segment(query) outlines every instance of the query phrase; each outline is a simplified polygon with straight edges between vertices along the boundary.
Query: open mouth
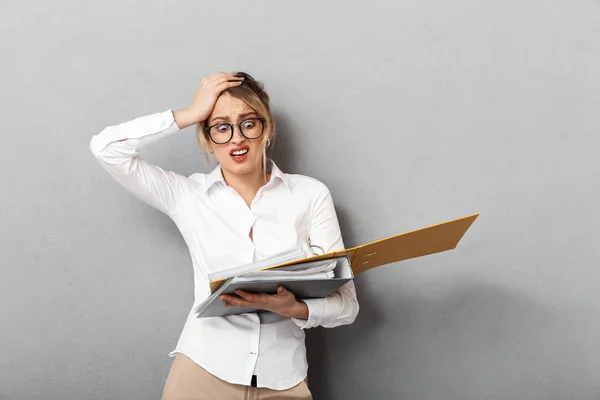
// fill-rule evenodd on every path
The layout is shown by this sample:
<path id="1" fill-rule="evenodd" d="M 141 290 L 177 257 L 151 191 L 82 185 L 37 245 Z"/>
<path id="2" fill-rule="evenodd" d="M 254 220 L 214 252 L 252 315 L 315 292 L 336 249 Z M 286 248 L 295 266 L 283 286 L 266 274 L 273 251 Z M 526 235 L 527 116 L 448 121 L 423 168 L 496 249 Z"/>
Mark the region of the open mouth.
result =
<path id="1" fill-rule="evenodd" d="M 247 146 L 243 146 L 238 148 L 233 149 L 230 151 L 230 155 L 236 162 L 240 162 L 244 161 L 249 151 L 249 147 Z"/>

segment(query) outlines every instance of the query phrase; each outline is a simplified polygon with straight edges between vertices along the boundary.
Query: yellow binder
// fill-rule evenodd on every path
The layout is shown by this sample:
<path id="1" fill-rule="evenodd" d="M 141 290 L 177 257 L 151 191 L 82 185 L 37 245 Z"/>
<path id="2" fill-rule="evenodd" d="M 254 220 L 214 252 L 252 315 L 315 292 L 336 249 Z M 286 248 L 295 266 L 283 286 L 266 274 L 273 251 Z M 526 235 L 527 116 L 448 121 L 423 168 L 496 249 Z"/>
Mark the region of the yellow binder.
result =
<path id="1" fill-rule="evenodd" d="M 310 257 L 265 268 L 268 269 L 297 264 L 305 262 L 342 256 L 348 257 L 354 276 L 373 268 L 387 264 L 454 249 L 480 213 L 472 215 L 411 231 L 347 249 Z M 211 292 L 215 291 L 224 280 L 210 281 Z"/>

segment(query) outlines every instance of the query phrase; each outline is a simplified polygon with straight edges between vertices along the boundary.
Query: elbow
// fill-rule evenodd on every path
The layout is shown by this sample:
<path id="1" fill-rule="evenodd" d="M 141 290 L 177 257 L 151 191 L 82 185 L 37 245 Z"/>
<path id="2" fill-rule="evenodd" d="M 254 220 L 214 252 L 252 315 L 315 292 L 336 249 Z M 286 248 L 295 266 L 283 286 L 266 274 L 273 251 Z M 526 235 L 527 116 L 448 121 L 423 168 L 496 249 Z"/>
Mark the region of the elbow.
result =
<path id="1" fill-rule="evenodd" d="M 358 315 L 360 308 L 358 301 L 355 298 L 354 300 L 354 307 L 352 319 L 350 323 L 353 323 L 356 319 Z"/>
<path id="2" fill-rule="evenodd" d="M 90 141 L 89 146 L 90 150 L 95 157 L 99 158 L 105 150 L 110 144 L 110 143 L 114 141 L 110 138 L 114 136 L 114 126 L 107 126 L 100 132 L 92 137 Z"/>
<path id="3" fill-rule="evenodd" d="M 90 150 L 93 155 L 97 158 L 99 158 L 102 149 L 100 144 L 99 141 L 99 135 L 96 135 L 91 138 L 89 145 Z"/>
<path id="4" fill-rule="evenodd" d="M 341 297 L 343 300 L 342 313 L 343 317 L 340 318 L 343 325 L 352 324 L 356 319 L 358 315 L 360 308 L 356 293 L 355 287 L 352 282 L 352 285 L 348 286 Z"/>
<path id="5" fill-rule="evenodd" d="M 90 141 L 89 146 L 91 153 L 98 159 L 102 157 L 102 154 L 110 143 L 106 138 L 110 127 L 105 128 L 99 133 L 93 136 Z"/>
<path id="6" fill-rule="evenodd" d="M 324 327 L 334 327 L 352 324 L 357 317 L 360 309 L 357 299 L 354 297 L 344 298 L 344 303 L 340 312 L 334 320 L 329 324 L 323 324 Z"/>
<path id="7" fill-rule="evenodd" d="M 105 159 L 109 157 L 121 156 L 121 154 L 130 150 L 127 145 L 115 145 L 116 143 L 128 140 L 127 138 L 114 140 L 111 139 L 112 134 L 111 129 L 114 127 L 108 127 L 92 137 L 89 144 L 89 148 L 92 154 L 98 159 Z"/>
<path id="8" fill-rule="evenodd" d="M 356 319 L 358 315 L 360 308 L 359 304 L 356 298 L 352 298 L 350 301 L 349 310 L 350 311 L 348 316 L 346 319 L 345 324 L 348 325 L 353 323 Z"/>
<path id="9" fill-rule="evenodd" d="M 325 327 L 333 327 L 352 324 L 357 317 L 360 309 L 353 284 L 347 284 L 347 286 L 340 288 L 334 296 L 338 303 L 339 308 L 337 314 L 330 322 L 321 325 Z"/>

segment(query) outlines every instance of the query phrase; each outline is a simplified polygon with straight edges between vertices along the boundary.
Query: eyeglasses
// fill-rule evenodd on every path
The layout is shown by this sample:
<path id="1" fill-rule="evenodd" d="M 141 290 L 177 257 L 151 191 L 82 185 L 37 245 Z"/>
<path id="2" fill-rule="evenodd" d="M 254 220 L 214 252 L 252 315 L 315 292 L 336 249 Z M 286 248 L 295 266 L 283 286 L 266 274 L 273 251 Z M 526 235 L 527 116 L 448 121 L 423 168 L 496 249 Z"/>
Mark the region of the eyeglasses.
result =
<path id="1" fill-rule="evenodd" d="M 241 134 L 248 139 L 256 139 L 262 136 L 264 132 L 265 118 L 250 118 L 252 119 L 247 119 L 237 124 L 220 123 L 203 128 L 208 134 L 211 140 L 216 144 L 224 144 L 229 142 L 233 138 L 234 126 L 238 126 Z"/>

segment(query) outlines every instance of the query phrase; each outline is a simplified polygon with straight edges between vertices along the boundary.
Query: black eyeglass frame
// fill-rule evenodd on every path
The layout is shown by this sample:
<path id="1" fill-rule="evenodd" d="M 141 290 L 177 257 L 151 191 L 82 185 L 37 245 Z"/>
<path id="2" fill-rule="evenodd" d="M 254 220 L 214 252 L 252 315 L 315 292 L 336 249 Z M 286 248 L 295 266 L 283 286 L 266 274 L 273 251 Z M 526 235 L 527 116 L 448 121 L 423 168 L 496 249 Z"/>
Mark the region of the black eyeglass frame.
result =
<path id="1" fill-rule="evenodd" d="M 216 144 L 225 144 L 231 141 L 233 137 L 234 133 L 234 126 L 237 126 L 240 133 L 243 136 L 247 139 L 252 140 L 260 138 L 264 134 L 266 118 L 248 118 L 236 124 L 225 123 L 225 122 L 214 124 L 210 126 L 204 128 L 204 130 L 208 135 L 211 141 Z M 246 136 L 243 132 L 240 125 L 246 122 L 251 121 L 255 121 L 253 120 L 257 120 L 261 122 L 261 133 L 259 136 L 252 138 Z M 220 125 L 228 125 L 230 128 L 230 137 L 227 141 L 223 142 L 219 142 L 215 141 L 209 131 L 214 127 Z"/>

